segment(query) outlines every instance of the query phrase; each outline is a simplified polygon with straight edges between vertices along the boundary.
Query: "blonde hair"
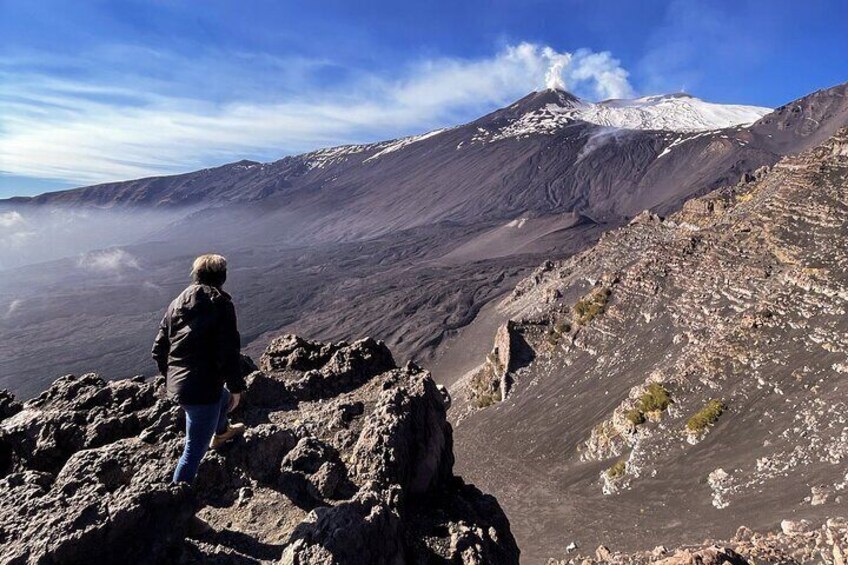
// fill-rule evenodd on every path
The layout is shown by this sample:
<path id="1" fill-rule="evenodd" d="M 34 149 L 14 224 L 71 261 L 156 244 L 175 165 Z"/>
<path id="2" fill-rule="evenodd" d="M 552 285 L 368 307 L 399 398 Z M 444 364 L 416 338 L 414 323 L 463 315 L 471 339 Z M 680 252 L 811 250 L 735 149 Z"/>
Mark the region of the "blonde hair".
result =
<path id="1" fill-rule="evenodd" d="M 191 275 L 192 279 L 195 283 L 219 287 L 223 285 L 226 280 L 227 270 L 227 262 L 226 258 L 218 254 L 205 254 L 196 258 L 192 265 Z"/>

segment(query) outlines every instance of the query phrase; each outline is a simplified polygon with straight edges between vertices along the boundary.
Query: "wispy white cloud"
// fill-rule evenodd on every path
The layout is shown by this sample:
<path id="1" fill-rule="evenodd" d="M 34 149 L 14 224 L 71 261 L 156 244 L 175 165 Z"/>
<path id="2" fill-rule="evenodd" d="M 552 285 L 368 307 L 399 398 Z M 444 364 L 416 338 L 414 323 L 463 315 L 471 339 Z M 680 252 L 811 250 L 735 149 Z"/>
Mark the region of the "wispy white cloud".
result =
<path id="1" fill-rule="evenodd" d="M 119 248 L 88 252 L 79 257 L 77 265 L 83 269 L 105 273 L 118 274 L 127 270 L 139 270 L 140 266 L 137 259 L 131 253 Z"/>
<path id="2" fill-rule="evenodd" d="M 18 212 L 13 210 L 13 211 L 4 212 L 0 213 L 0 228 L 10 228 L 18 226 L 24 223 L 24 219 L 22 215 Z"/>
<path id="3" fill-rule="evenodd" d="M 4 267 L 5 254 L 19 252 L 24 245 L 36 234 L 22 214 L 14 210 L 9 211 L 0 212 L 0 248 L 2 248 L 2 252 L 0 252 L 0 268 Z"/>
<path id="4" fill-rule="evenodd" d="M 64 180 L 84 184 L 186 171 L 243 157 L 270 158 L 331 145 L 376 140 L 423 131 L 473 117 L 475 113 L 509 102 L 550 82 L 592 99 L 632 95 L 627 72 L 608 52 L 594 53 L 588 50 L 561 53 L 547 46 L 523 43 L 505 48 L 488 58 L 474 60 L 445 58 L 417 62 L 391 77 L 349 72 L 330 88 L 319 88 L 304 79 L 304 93 L 286 92 L 282 100 L 274 101 L 268 97 L 204 100 L 201 92 L 179 93 L 145 77 L 137 86 L 113 82 L 69 80 L 33 71 L 38 65 L 0 62 L 0 171 L 23 176 Z M 300 62 L 288 76 L 306 76 L 311 69 L 328 67 L 328 62 Z M 284 61 L 275 60 L 267 63 L 281 69 L 286 66 Z"/>

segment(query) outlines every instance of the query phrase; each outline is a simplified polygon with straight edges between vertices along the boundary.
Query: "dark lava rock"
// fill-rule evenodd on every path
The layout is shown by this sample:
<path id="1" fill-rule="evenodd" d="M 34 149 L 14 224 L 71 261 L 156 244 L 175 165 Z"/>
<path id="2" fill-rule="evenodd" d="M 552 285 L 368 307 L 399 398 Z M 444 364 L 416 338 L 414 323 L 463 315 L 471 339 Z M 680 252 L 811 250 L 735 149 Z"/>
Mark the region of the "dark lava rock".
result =
<path id="1" fill-rule="evenodd" d="M 286 382 L 285 390 L 296 400 L 312 400 L 334 397 L 361 385 L 373 377 L 396 367 L 393 357 L 385 343 L 367 338 L 352 343 L 322 344 L 292 335 L 285 335 L 274 339 L 262 357 L 260 363 L 263 371 L 272 373 L 278 371 L 276 377 Z M 283 387 L 278 387 L 276 394 L 282 397 L 285 393 Z M 268 386 L 257 376 L 257 386 Z"/>
<path id="2" fill-rule="evenodd" d="M 13 394 L 5 390 L 0 390 L 0 421 L 14 415 L 22 409 L 21 403 L 16 400 Z"/>
<path id="3" fill-rule="evenodd" d="M 9 395 L 0 395 L 0 405 L 7 415 L 0 423 L 0 549 L 4 563 L 337 563 L 518 563 L 519 554 L 508 521 L 496 501 L 453 476 L 452 430 L 445 417 L 445 399 L 428 373 L 411 364 L 399 370 L 385 345 L 372 339 L 328 346 L 288 335 L 274 341 L 262 359 L 263 373 L 245 360 L 244 372 L 250 371 L 245 401 L 233 416 L 249 426 L 243 437 L 204 457 L 194 486 L 171 484 L 171 475 L 182 448 L 184 420 L 181 409 L 167 398 L 163 378 L 151 382 L 138 378 L 108 382 L 93 374 L 60 377 L 45 393 L 21 406 Z M 186 536 L 191 518 L 197 512 L 213 529 L 192 540 Z"/>
<path id="4" fill-rule="evenodd" d="M 260 359 L 260 368 L 266 372 L 285 369 L 292 369 L 298 371 L 307 371 L 320 368 L 327 362 L 335 351 L 346 344 L 324 344 L 303 338 L 292 333 L 274 338 Z"/>

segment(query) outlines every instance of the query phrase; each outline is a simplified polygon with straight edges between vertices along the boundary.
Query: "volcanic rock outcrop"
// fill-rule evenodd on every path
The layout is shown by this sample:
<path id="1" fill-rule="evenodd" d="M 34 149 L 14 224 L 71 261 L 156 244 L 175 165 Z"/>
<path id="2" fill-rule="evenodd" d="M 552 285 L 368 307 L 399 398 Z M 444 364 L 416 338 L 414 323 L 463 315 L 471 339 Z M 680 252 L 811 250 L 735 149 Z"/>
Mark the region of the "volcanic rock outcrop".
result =
<path id="1" fill-rule="evenodd" d="M 182 447 L 184 422 L 182 410 L 165 397 L 164 378 L 106 381 L 94 374 L 61 377 L 42 395 L 21 405 L 8 394 L 0 394 L 0 544 L 3 563 L 184 563 L 385 564 L 422 563 L 517 564 L 519 554 L 507 519 L 496 500 L 453 475 L 452 429 L 446 420 L 445 398 L 427 372 L 411 363 L 399 369 L 384 344 L 367 338 L 353 343 L 319 344 L 290 335 L 275 339 L 261 359 L 262 370 L 249 373 L 245 404 L 233 416 L 249 425 L 245 435 L 203 459 L 195 486 L 171 484 L 171 475 Z M 213 531 L 187 538 L 190 519 L 198 509 Z"/>
<path id="2" fill-rule="evenodd" d="M 531 364 L 516 371 L 509 396 L 480 408 L 474 374 L 453 388 L 459 470 L 483 488 L 495 494 L 510 516 L 525 560 L 532 563 L 563 553 L 572 540 L 582 546 L 613 545 L 624 551 L 645 549 L 645 543 L 674 545 L 730 537 L 739 525 L 765 530 L 785 519 L 822 522 L 844 514 L 848 486 L 848 129 L 843 129 L 821 145 L 686 204 L 682 210 L 664 219 L 647 212 L 608 234 L 591 250 L 566 260 L 545 262 L 499 306 L 536 354 Z M 477 372 L 485 374 L 491 358 Z"/>

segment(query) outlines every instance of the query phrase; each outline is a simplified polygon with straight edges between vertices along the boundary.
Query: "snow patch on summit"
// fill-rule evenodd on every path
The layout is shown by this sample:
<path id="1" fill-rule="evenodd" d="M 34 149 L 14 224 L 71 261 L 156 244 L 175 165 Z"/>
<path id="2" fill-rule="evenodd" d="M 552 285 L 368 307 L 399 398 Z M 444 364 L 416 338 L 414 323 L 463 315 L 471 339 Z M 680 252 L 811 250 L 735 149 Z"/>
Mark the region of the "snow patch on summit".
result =
<path id="1" fill-rule="evenodd" d="M 525 113 L 496 132 L 492 132 L 488 140 L 493 141 L 508 138 L 519 138 L 537 134 L 552 134 L 577 120 L 604 126 L 621 129 L 673 131 L 683 133 L 705 132 L 752 123 L 772 111 L 768 108 L 738 105 L 727 105 L 710 103 L 685 94 L 673 94 L 645 97 L 631 100 L 619 99 L 608 100 L 598 103 L 592 103 L 580 100 L 548 104 L 541 108 Z"/>
<path id="2" fill-rule="evenodd" d="M 600 125 L 630 129 L 653 130 L 665 130 L 687 132 L 712 130 L 753 123 L 772 111 L 768 108 L 738 105 L 729 105 L 710 103 L 685 94 L 652 96 L 630 100 L 609 100 L 596 104 L 587 105 L 580 114 L 579 119 Z"/>

